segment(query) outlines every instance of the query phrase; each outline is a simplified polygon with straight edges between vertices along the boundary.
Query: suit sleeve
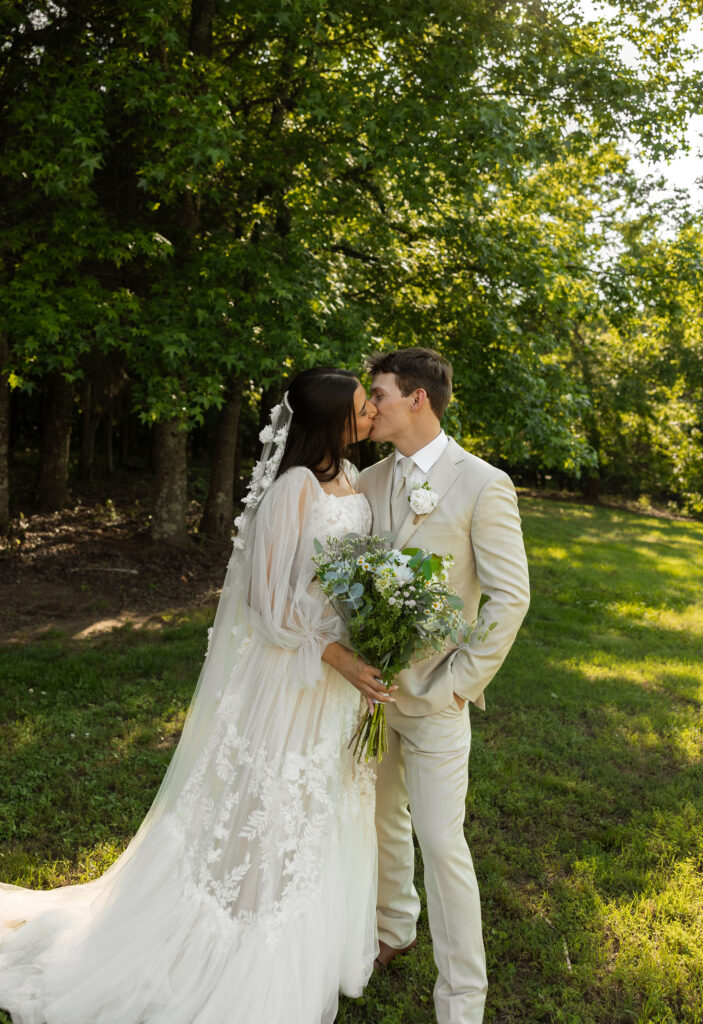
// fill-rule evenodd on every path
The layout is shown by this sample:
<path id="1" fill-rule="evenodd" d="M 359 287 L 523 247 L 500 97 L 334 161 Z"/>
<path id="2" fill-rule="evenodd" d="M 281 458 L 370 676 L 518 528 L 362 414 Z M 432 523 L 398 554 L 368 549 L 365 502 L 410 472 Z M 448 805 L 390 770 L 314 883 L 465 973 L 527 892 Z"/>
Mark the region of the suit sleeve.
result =
<path id="1" fill-rule="evenodd" d="M 452 663 L 454 691 L 461 697 L 475 702 L 501 666 L 513 642 L 529 606 L 529 577 L 515 490 L 508 475 L 501 473 L 487 482 L 478 498 L 471 525 L 471 541 L 481 590 L 488 598 L 479 615 L 479 622 L 467 644 L 460 647 Z"/>

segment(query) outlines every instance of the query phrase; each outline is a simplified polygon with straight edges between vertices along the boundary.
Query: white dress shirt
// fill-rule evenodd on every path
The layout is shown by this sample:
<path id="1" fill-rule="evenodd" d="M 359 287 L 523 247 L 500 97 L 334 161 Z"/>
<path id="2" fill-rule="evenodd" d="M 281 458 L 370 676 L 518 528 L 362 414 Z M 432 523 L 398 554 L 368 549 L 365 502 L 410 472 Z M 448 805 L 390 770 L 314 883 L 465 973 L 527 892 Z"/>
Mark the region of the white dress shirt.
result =
<path id="1" fill-rule="evenodd" d="M 414 463 L 413 468 L 407 479 L 407 486 L 410 490 L 416 484 L 422 484 L 427 480 L 427 476 L 434 465 L 447 447 L 448 439 L 444 431 L 440 430 L 439 434 L 433 440 L 410 456 Z M 393 487 L 397 483 L 399 470 L 398 465 L 403 456 L 396 448 L 395 455 Z"/>

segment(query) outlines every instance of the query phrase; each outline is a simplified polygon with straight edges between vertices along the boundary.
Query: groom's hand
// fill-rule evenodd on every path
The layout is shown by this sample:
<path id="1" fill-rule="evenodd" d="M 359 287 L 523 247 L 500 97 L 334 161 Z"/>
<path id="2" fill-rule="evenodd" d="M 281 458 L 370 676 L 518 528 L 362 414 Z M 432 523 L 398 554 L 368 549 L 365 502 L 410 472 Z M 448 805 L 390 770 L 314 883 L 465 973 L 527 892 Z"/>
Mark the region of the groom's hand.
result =
<path id="1" fill-rule="evenodd" d="M 364 697 L 371 712 L 374 708 L 374 702 L 394 702 L 393 691 L 398 689 L 397 685 L 386 688 L 382 680 L 382 670 L 368 664 L 359 656 L 352 651 L 337 642 L 333 642 L 326 647 L 321 658 L 328 663 L 344 676 Z"/>

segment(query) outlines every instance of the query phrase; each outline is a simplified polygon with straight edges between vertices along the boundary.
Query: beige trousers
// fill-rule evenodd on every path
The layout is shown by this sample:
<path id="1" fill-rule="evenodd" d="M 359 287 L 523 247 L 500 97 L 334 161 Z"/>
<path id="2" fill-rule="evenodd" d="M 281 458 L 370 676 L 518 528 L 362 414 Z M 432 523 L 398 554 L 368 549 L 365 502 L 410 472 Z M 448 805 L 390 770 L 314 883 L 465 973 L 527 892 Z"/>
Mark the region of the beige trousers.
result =
<path id="1" fill-rule="evenodd" d="M 464 835 L 465 803 L 468 785 L 468 758 L 470 746 L 470 727 L 468 702 L 462 710 L 454 703 L 439 713 L 416 717 L 405 716 L 394 705 L 386 705 L 390 749 L 378 770 L 376 821 L 379 846 L 378 938 L 398 949 L 408 945 L 414 938 L 421 905 L 413 883 L 414 867 L 413 826 L 422 852 L 429 921 L 438 976 L 433 993 L 438 1024 L 481 1024 L 487 988 L 479 893 L 471 856 Z"/>

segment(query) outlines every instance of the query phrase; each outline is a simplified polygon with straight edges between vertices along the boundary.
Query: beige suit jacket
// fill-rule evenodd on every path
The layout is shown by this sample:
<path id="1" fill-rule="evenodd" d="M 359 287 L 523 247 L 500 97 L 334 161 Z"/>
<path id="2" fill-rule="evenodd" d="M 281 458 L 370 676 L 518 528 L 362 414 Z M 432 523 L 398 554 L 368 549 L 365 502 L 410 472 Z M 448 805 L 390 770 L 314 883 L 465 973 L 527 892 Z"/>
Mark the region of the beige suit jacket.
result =
<path id="1" fill-rule="evenodd" d="M 510 478 L 502 471 L 465 451 L 451 437 L 446 449 L 429 472 L 427 480 L 439 497 L 438 506 L 429 514 L 417 517 L 410 509 L 394 540 L 396 547 L 418 546 L 438 554 L 452 554 L 455 560 L 450 575 L 450 586 L 464 599 L 464 616 L 469 623 L 476 617 L 482 592 L 489 598 L 481 610 L 482 625 L 474 631 L 468 643 L 417 662 L 398 676 L 397 708 L 408 716 L 421 716 L 443 710 L 452 702 L 453 692 L 485 709 L 483 691 L 503 663 L 529 606 L 529 579 L 515 491 Z M 391 499 L 394 455 L 361 472 L 357 488 L 366 495 L 373 511 L 373 533 L 391 532 Z"/>

